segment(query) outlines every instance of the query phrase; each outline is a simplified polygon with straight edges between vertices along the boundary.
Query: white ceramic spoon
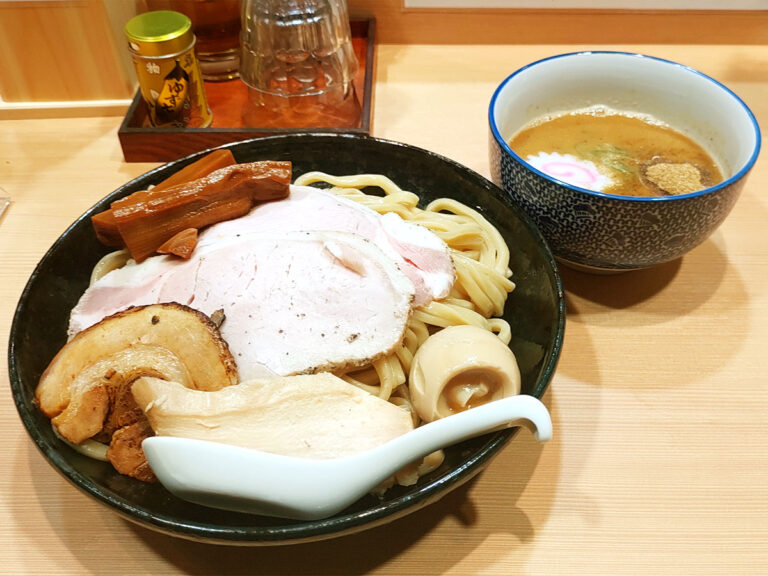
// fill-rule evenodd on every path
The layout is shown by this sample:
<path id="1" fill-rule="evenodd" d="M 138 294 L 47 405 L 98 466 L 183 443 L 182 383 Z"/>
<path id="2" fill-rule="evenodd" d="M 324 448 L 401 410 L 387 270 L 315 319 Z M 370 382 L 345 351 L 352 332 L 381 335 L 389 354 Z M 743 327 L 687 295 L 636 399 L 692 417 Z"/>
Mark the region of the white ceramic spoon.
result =
<path id="1" fill-rule="evenodd" d="M 487 432 L 516 425 L 532 425 L 537 439 L 542 442 L 550 439 L 552 434 L 551 419 L 545 406 L 533 396 L 520 395 L 492 402 L 421 426 L 376 448 L 340 459 L 311 459 L 285 456 L 224 444 L 178 437 L 158 436 L 145 439 L 142 446 L 152 468 L 161 483 L 170 491 L 182 499 L 211 507 L 293 519 L 310 520 L 325 518 L 339 512 L 411 462 L 434 451 Z"/>

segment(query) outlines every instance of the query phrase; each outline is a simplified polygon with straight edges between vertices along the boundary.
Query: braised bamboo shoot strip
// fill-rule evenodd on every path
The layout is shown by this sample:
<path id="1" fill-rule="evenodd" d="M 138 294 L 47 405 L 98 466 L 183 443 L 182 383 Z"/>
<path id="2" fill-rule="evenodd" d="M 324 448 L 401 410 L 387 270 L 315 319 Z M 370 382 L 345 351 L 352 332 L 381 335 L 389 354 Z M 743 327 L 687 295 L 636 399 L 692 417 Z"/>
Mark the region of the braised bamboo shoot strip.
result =
<path id="1" fill-rule="evenodd" d="M 240 217 L 248 213 L 255 204 L 287 197 L 291 178 L 291 162 L 264 161 L 227 166 L 194 181 L 158 191 L 153 190 L 137 192 L 112 204 L 112 210 L 120 235 L 133 258 L 139 262 L 156 252 L 158 248 L 177 234 L 189 228 L 200 229 L 215 223 Z"/>
<path id="2" fill-rule="evenodd" d="M 159 191 L 192 181 L 205 176 L 216 170 L 237 163 L 230 149 L 217 149 L 193 162 L 159 183 L 152 189 Z M 122 248 L 125 244 L 120 234 L 111 208 L 93 216 L 92 221 L 97 237 L 101 243 L 107 246 Z"/>

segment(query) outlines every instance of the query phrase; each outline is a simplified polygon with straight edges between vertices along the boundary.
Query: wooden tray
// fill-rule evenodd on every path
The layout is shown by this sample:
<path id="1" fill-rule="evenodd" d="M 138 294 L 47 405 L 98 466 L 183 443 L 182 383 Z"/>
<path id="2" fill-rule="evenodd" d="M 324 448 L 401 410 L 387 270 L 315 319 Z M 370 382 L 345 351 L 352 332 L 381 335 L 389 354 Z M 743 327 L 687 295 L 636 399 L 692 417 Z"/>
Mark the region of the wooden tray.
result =
<path id="1" fill-rule="evenodd" d="M 207 128 L 156 128 L 149 125 L 147 107 L 138 90 L 118 131 L 118 135 L 126 162 L 142 162 L 171 161 L 192 153 L 231 142 L 245 140 L 261 136 L 305 131 L 320 132 L 339 132 L 370 133 L 373 80 L 375 20 L 351 21 L 352 42 L 359 64 L 358 72 L 354 81 L 355 90 L 361 106 L 361 116 L 357 127 L 333 127 L 304 129 L 294 128 L 262 128 L 244 127 L 241 116 L 242 110 L 247 98 L 247 86 L 240 80 L 205 83 L 206 95 L 213 114 L 213 124 Z"/>

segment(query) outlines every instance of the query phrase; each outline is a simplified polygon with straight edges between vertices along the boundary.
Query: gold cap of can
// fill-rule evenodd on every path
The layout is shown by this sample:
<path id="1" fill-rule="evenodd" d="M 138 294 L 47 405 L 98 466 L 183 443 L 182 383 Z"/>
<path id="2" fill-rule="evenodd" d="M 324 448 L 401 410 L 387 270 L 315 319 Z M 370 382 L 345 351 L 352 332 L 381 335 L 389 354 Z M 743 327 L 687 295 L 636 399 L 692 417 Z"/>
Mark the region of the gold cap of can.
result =
<path id="1" fill-rule="evenodd" d="M 160 10 L 140 14 L 129 20 L 125 27 L 125 33 L 128 40 L 130 49 L 135 53 L 145 57 L 160 57 L 172 55 L 187 50 L 194 41 L 194 36 L 191 21 L 187 16 L 178 12 L 167 10 Z"/>

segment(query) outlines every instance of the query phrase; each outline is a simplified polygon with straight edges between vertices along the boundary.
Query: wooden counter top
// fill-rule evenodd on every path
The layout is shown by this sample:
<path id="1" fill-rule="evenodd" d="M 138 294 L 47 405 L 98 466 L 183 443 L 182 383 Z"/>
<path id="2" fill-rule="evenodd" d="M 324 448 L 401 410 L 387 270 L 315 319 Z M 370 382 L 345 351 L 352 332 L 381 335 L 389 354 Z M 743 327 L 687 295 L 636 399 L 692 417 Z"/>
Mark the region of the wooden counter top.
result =
<path id="1" fill-rule="evenodd" d="M 6 459 L 0 481 L 0 574 L 379 574 L 383 575 L 768 574 L 768 263 L 768 165 L 764 151 L 730 217 L 711 239 L 680 260 L 645 271 L 603 278 L 562 269 L 569 313 L 561 362 L 545 398 L 554 420 L 555 439 L 541 446 L 524 430 L 475 481 L 430 507 L 391 524 L 345 538 L 304 545 L 270 548 L 217 547 L 163 536 L 131 524 L 76 490 L 46 463 L 23 429 L 10 395 L 6 362 L 0 364 L 0 430 Z M 7 342 L 13 311 L 26 280 L 45 251 L 74 219 L 117 186 L 156 165 L 124 163 L 117 135 L 120 117 L 0 120 L 0 185 L 14 201 L 0 220 L 0 341 Z M 494 87 L 514 69 L 539 58 L 585 46 L 469 46 L 383 45 L 378 48 L 373 135 L 424 147 L 452 158 L 487 176 L 487 105 Z M 684 62 L 724 82 L 746 101 L 764 127 L 768 122 L 768 47 L 732 45 L 599 46 L 637 51 Z"/>

